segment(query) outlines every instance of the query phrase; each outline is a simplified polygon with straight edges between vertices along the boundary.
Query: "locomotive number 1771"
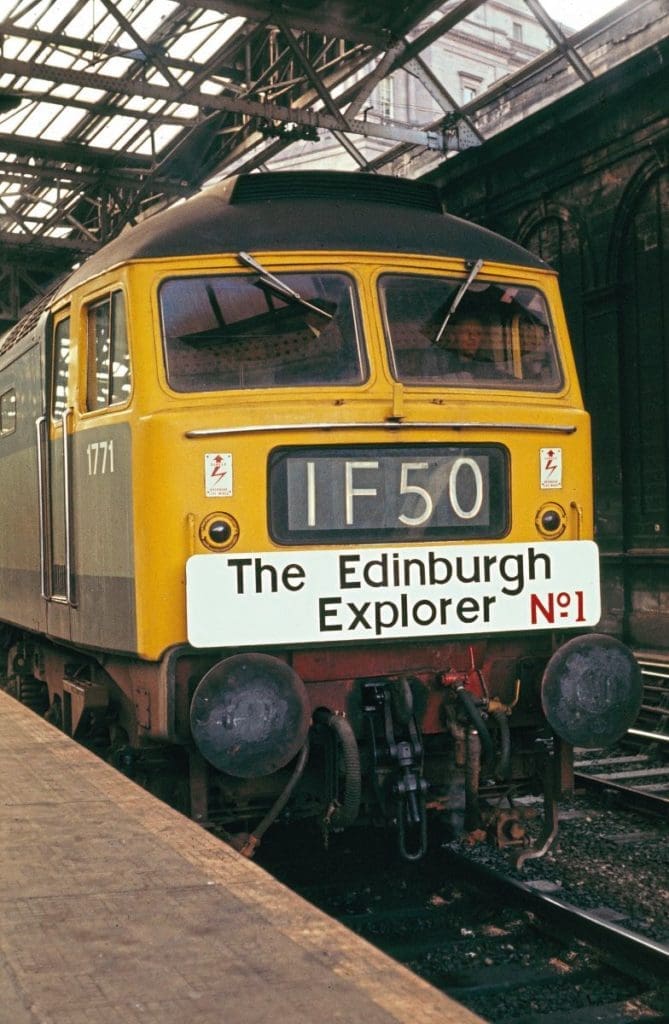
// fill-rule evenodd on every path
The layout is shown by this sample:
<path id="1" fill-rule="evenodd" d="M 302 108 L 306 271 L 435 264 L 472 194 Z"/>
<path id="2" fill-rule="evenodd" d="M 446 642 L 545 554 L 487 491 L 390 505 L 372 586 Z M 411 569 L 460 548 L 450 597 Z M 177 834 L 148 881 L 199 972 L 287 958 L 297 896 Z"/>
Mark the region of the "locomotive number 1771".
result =
<path id="1" fill-rule="evenodd" d="M 105 440 L 91 443 L 87 445 L 86 450 L 88 470 L 88 475 L 91 476 L 103 475 L 109 473 L 114 473 L 115 468 L 114 453 L 114 440 Z"/>

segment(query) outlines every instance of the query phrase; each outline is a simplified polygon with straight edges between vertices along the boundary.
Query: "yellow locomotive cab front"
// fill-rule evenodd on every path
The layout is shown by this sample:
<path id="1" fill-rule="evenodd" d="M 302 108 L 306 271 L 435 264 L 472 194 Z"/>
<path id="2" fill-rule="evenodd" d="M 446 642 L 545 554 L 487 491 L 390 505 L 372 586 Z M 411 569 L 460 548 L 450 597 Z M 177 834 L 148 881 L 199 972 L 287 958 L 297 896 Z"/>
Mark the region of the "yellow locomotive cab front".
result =
<path id="1" fill-rule="evenodd" d="M 40 543 L 37 563 L 22 579 L 25 611 L 2 610 L 18 637 L 10 655 L 17 690 L 28 676 L 48 689 L 50 716 L 74 734 L 109 732 L 111 758 L 178 797 L 194 817 L 239 832 L 251 853 L 267 826 L 282 815 L 319 818 L 325 831 L 361 821 L 394 822 L 401 854 L 413 860 L 426 852 L 428 815 L 452 817 L 451 793 L 466 790 L 463 828 L 524 848 L 528 835 L 511 795 L 534 788 L 548 761 L 568 789 L 572 743 L 600 747 L 624 730 L 639 706 L 639 680 L 630 654 L 616 640 L 591 634 L 600 617 L 598 551 L 593 539 L 590 438 L 554 272 L 513 243 L 443 214 L 432 189 L 414 183 L 327 174 L 310 176 L 311 190 L 302 193 L 303 175 L 243 177 L 146 220 L 74 272 L 38 329 L 0 369 L 7 382 L 18 365 L 41 365 L 46 376 L 32 398 L 42 415 L 20 443 L 34 455 L 38 472 L 33 508 Z M 18 464 L 12 455 L 0 465 L 14 481 Z"/>

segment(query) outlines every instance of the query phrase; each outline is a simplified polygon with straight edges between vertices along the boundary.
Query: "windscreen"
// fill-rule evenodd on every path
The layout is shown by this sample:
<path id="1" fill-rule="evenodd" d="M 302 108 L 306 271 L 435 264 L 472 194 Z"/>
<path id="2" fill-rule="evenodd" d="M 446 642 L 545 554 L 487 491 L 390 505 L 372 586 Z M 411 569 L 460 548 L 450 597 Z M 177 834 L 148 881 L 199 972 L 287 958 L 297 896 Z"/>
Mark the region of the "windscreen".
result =
<path id="1" fill-rule="evenodd" d="M 418 275 L 383 275 L 379 287 L 391 367 L 396 380 L 412 385 L 434 385 L 553 391 L 561 386 L 562 381 L 548 310 L 542 293 L 531 287 L 475 280 L 463 291 L 463 279 Z"/>
<path id="2" fill-rule="evenodd" d="M 172 278 L 161 284 L 160 302 L 167 381 L 175 391 L 186 392 L 360 383 L 366 375 L 352 281 L 342 273 L 310 272 L 281 275 L 281 280 L 295 295 L 283 294 L 262 278 L 238 274 Z"/>

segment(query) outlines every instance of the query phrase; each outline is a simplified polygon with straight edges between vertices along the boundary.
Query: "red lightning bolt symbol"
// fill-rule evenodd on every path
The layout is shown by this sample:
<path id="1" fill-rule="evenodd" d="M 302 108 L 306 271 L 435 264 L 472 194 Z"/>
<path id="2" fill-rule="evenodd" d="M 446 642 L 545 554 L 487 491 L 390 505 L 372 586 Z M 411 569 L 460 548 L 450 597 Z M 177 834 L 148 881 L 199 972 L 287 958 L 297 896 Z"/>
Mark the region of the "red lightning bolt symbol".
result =
<path id="1" fill-rule="evenodd" d="M 545 470 L 549 475 L 553 473 L 558 467 L 557 463 L 553 461 L 554 453 L 551 449 L 551 451 L 547 452 L 547 459 L 545 465 Z"/>
<path id="2" fill-rule="evenodd" d="M 214 460 L 214 465 L 211 474 L 213 478 L 221 478 L 225 476 L 228 471 L 222 467 L 223 459 L 218 455 Z"/>

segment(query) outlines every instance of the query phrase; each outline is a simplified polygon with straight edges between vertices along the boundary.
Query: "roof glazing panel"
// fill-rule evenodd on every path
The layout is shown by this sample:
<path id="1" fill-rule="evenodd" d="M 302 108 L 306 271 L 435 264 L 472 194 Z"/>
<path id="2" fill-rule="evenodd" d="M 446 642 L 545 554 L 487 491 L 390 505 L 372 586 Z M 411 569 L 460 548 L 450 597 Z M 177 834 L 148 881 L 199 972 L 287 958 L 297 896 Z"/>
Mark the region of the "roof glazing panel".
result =
<path id="1" fill-rule="evenodd" d="M 556 96 L 536 88 L 532 106 L 516 100 L 527 81 L 549 80 L 564 95 L 630 54 L 631 43 L 618 48 L 592 42 L 607 26 L 637 20 L 629 37 L 643 47 L 642 21 L 660 17 L 661 0 L 595 0 L 587 4 L 569 0 L 415 0 L 409 5 L 401 0 L 287 0 L 279 7 L 269 0 L 8 0 L 0 25 L 0 240 L 25 235 L 34 242 L 61 239 L 89 248 L 103 242 L 156 203 L 171 202 L 207 183 L 234 173 L 306 161 L 309 167 L 332 165 L 333 146 L 346 166 L 416 176 L 428 165 L 472 146 Z"/>

